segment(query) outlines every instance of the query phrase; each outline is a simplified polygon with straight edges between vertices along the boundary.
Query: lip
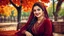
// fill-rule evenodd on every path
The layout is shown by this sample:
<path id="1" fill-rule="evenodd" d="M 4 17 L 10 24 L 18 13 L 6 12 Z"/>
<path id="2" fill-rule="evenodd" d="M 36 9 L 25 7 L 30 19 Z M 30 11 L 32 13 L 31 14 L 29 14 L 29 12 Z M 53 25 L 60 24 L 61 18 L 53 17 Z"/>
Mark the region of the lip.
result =
<path id="1" fill-rule="evenodd" d="M 37 16 L 40 14 L 36 13 Z"/>

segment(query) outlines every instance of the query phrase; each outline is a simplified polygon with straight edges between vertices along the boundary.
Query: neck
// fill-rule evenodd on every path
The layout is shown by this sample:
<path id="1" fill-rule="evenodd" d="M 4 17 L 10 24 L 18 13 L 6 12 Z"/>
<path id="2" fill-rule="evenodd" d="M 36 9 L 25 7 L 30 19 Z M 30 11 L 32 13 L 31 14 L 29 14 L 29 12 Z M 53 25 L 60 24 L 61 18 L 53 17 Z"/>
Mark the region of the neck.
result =
<path id="1" fill-rule="evenodd" d="M 42 16 L 40 17 L 39 17 L 37 22 L 40 23 L 42 19 L 43 21 L 45 17 L 43 16 Z"/>

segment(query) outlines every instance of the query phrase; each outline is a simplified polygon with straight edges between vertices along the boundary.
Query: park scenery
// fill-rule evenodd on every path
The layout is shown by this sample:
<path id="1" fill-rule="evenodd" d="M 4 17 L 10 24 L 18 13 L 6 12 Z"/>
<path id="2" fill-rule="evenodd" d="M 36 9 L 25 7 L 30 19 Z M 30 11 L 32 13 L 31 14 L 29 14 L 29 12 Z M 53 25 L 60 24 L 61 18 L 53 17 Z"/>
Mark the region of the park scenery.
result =
<path id="1" fill-rule="evenodd" d="M 20 28 L 24 26 L 28 20 L 29 17 L 32 9 L 33 4 L 36 2 L 40 2 L 44 3 L 45 6 L 49 17 L 52 23 L 53 29 L 54 34 L 53 32 L 54 36 L 59 36 L 57 35 L 62 36 L 64 36 L 64 0 L 0 0 L 0 36 L 15 36 L 14 34 L 17 32 L 19 32 L 17 31 L 21 29 Z M 59 33 L 59 34 L 58 35 L 58 33 Z M 60 35 L 60 33 L 61 33 L 61 34 Z M 4 34 L 5 35 L 3 35 L 3 34 Z"/>

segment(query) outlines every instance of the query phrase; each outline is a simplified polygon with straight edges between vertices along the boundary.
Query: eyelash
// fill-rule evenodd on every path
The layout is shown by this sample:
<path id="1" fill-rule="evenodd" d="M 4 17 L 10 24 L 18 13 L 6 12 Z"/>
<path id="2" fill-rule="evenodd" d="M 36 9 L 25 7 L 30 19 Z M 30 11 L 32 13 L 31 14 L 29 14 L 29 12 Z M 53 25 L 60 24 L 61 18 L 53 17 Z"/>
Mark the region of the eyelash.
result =
<path id="1" fill-rule="evenodd" d="M 40 11 L 40 9 L 36 9 L 39 11 Z M 32 10 L 35 11 L 37 10 Z"/>
<path id="2" fill-rule="evenodd" d="M 40 11 L 40 9 L 36 9 L 39 11 Z"/>
<path id="3" fill-rule="evenodd" d="M 35 11 L 37 10 L 32 10 Z"/>

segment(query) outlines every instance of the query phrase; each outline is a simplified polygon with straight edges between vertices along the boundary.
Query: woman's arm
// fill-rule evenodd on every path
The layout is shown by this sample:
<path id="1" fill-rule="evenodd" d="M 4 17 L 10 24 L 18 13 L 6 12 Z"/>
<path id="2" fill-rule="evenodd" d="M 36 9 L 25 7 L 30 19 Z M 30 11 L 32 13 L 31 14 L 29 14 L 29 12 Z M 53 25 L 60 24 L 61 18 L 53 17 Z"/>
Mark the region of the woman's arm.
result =
<path id="1" fill-rule="evenodd" d="M 26 23 L 25 26 L 24 26 L 20 29 L 21 30 L 16 33 L 17 36 L 22 36 L 20 35 L 24 36 L 27 35 L 25 36 L 31 35 L 32 36 L 32 34 L 30 32 L 26 31 L 28 25 Z"/>
<path id="2" fill-rule="evenodd" d="M 48 19 L 47 19 L 45 24 L 44 25 L 44 36 L 53 36 L 52 29 L 52 24 L 50 20 Z"/>
<path id="3" fill-rule="evenodd" d="M 25 28 L 24 26 L 22 30 L 21 28 L 21 32 L 20 30 L 21 34 L 25 34 L 27 36 L 33 36 L 30 32 L 26 31 L 27 27 L 26 29 L 26 25 Z"/>
<path id="4" fill-rule="evenodd" d="M 28 36 L 33 36 L 30 32 L 26 31 L 25 30 L 25 35 Z"/>

